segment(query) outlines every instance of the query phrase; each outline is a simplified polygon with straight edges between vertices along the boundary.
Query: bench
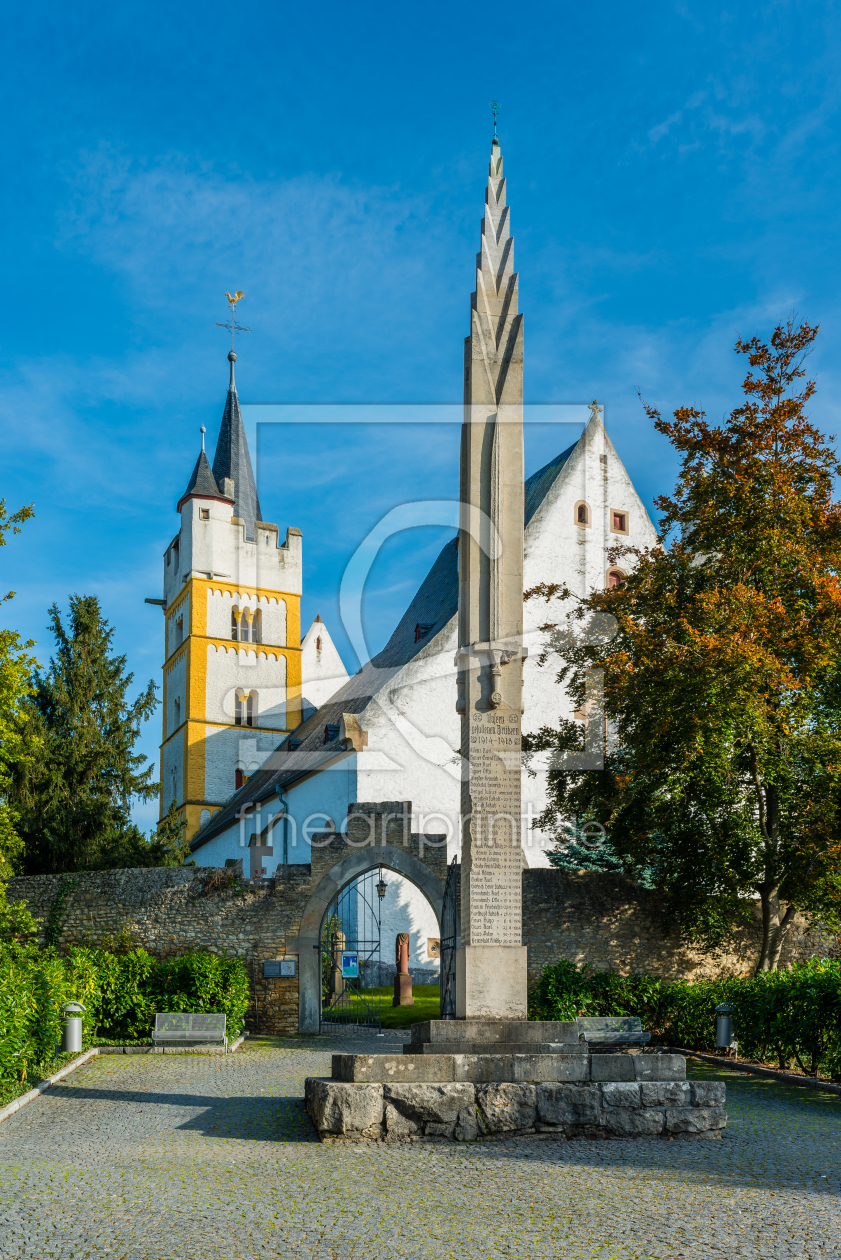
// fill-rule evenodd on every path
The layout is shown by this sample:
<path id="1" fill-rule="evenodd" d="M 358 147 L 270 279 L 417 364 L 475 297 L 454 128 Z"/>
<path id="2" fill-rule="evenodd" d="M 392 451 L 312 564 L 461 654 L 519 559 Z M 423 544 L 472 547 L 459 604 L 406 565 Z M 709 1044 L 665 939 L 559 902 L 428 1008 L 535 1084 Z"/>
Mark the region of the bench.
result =
<path id="1" fill-rule="evenodd" d="M 594 1047 L 620 1045 L 643 1045 L 650 1041 L 651 1033 L 643 1032 L 640 1017 L 580 1017 L 575 1020 L 578 1029 L 579 1041 L 585 1041 Z"/>
<path id="2" fill-rule="evenodd" d="M 153 1044 L 183 1044 L 193 1042 L 223 1044 L 227 1056 L 228 1041 L 226 1033 L 226 1014 L 208 1014 L 163 1012 L 155 1015 L 155 1029 L 152 1034 Z"/>

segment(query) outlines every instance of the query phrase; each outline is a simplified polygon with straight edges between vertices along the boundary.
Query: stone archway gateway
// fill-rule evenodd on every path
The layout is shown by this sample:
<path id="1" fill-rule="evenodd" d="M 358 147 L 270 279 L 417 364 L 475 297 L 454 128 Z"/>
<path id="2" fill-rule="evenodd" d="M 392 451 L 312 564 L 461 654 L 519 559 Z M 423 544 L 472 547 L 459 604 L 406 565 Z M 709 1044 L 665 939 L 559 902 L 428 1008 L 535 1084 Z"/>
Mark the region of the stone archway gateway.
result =
<path id="1" fill-rule="evenodd" d="M 402 876 L 418 887 L 432 907 L 439 924 L 441 923 L 446 865 L 446 845 L 442 836 L 423 836 L 409 832 L 405 824 L 410 814 L 402 802 L 354 806 L 348 822 L 348 834 L 333 835 L 329 848 L 330 855 L 335 859 L 339 845 L 344 854 L 322 873 L 303 910 L 297 937 L 287 939 L 287 951 L 298 956 L 299 1032 L 314 1034 L 319 1032 L 321 1009 L 321 927 L 329 907 L 346 885 L 373 869 L 382 868 Z M 370 829 L 370 842 L 363 847 L 350 847 L 360 842 L 355 833 L 361 823 Z M 393 834 L 399 822 L 402 834 Z"/>

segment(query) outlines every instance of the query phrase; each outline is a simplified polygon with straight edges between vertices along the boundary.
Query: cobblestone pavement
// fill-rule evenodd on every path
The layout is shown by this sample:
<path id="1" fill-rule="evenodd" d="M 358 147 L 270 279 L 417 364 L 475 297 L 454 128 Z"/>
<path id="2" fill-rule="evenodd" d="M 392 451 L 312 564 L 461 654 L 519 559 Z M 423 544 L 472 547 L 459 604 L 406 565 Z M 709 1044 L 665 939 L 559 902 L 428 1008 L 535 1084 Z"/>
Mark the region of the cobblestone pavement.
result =
<path id="1" fill-rule="evenodd" d="M 226 1260 L 230 1257 L 294 1257 L 306 1260 L 565 1258 L 612 1260 L 721 1257 L 838 1257 L 841 1253 L 841 1098 L 726 1073 L 730 1122 L 722 1142 L 614 1141 L 595 1143 L 524 1140 L 464 1147 L 440 1144 L 323 1146 L 315 1139 L 301 1103 L 304 1076 L 329 1074 L 329 1052 L 341 1049 L 396 1051 L 390 1039 L 254 1041 L 226 1060 L 212 1055 L 100 1056 L 0 1126 L 0 1257 L 71 1260 L 83 1257 L 144 1260 Z M 715 1069 L 694 1070 L 698 1076 L 716 1075 Z"/>

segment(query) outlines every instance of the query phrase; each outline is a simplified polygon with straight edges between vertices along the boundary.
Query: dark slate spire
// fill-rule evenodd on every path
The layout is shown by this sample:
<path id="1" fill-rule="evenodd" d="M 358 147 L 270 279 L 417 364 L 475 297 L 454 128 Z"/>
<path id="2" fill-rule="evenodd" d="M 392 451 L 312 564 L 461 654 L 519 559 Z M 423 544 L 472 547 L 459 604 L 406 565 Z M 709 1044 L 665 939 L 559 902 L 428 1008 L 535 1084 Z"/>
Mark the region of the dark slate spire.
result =
<path id="1" fill-rule="evenodd" d="M 231 350 L 228 355 L 231 366 L 229 388 L 213 463 L 212 472 L 217 484 L 224 494 L 224 480 L 229 477 L 234 483 L 234 515 L 245 521 L 245 537 L 253 541 L 255 522 L 262 519 L 234 378 L 235 351 Z"/>
<path id="2" fill-rule="evenodd" d="M 204 441 L 205 427 L 201 426 L 202 448 L 185 491 L 179 500 L 177 507 L 179 511 L 184 501 L 191 495 L 219 498 L 221 495 L 205 452 Z"/>

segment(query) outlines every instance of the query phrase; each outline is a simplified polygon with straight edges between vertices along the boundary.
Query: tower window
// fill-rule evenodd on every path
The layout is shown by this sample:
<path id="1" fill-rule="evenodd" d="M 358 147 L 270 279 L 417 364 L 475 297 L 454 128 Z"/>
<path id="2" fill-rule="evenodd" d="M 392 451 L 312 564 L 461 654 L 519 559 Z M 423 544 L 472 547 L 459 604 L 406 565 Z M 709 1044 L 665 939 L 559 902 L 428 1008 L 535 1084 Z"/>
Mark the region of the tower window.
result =
<path id="1" fill-rule="evenodd" d="M 182 616 L 177 619 L 175 625 L 175 636 L 176 646 L 181 644 L 183 640 L 183 613 Z"/>
<path id="2" fill-rule="evenodd" d="M 181 703 L 180 698 L 176 698 L 174 702 L 174 729 L 181 725 Z"/>
<path id="3" fill-rule="evenodd" d="M 232 610 L 231 617 L 231 638 L 234 642 L 238 640 L 239 636 L 238 618 L 235 610 Z"/>
<path id="4" fill-rule="evenodd" d="M 256 701 L 257 697 L 256 692 L 252 691 L 245 697 L 246 723 L 250 727 L 255 725 L 256 711 L 257 706 Z"/>
<path id="5" fill-rule="evenodd" d="M 608 589 L 613 589 L 621 587 L 624 583 L 627 575 L 621 569 L 615 568 L 610 568 L 607 574 L 607 585 Z"/>
<path id="6" fill-rule="evenodd" d="M 235 725 L 239 726 L 243 725 L 243 711 L 244 707 L 242 694 L 238 691 L 235 695 Z"/>
<path id="7" fill-rule="evenodd" d="M 591 527 L 591 510 L 589 504 L 585 501 L 579 501 L 575 504 L 574 517 L 576 525 L 582 527 Z"/>
<path id="8" fill-rule="evenodd" d="M 316 640 L 316 650 L 321 652 L 322 648 L 322 640 L 319 635 Z"/>
<path id="9" fill-rule="evenodd" d="M 628 512 L 611 509 L 611 532 L 628 535 Z"/>
<path id="10" fill-rule="evenodd" d="M 255 643 L 262 642 L 262 612 L 258 609 L 254 614 L 251 623 L 251 641 Z"/>
<path id="11" fill-rule="evenodd" d="M 205 521 L 209 521 L 210 517 L 210 510 L 205 508 L 200 508 L 200 519 Z"/>

